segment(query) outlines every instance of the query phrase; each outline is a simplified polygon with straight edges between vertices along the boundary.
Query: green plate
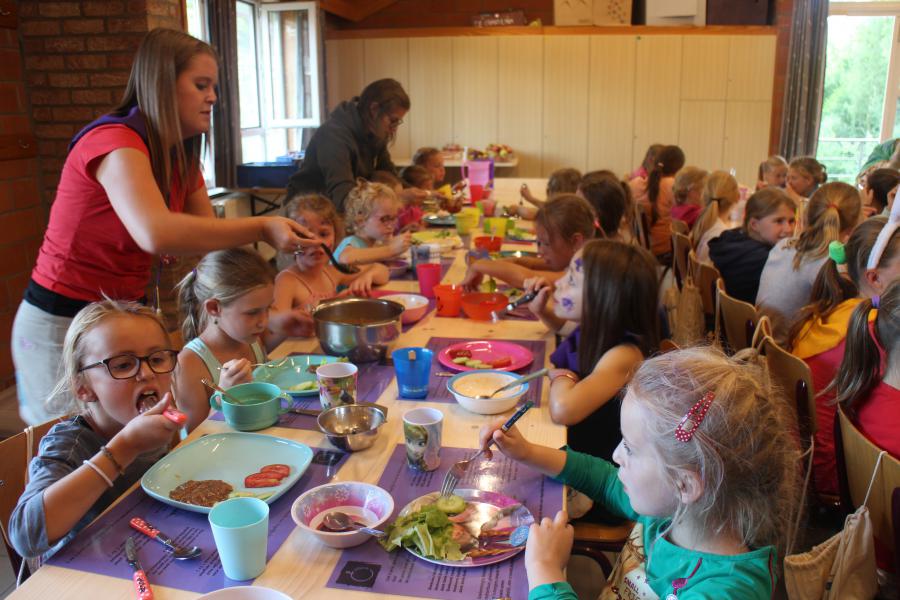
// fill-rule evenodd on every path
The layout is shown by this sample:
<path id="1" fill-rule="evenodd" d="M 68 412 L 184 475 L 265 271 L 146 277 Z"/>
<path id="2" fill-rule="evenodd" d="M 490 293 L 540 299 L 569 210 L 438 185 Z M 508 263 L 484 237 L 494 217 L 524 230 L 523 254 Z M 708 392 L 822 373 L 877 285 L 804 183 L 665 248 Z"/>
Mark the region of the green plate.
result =
<path id="1" fill-rule="evenodd" d="M 332 363 L 342 361 L 339 357 L 320 355 L 298 355 L 289 357 L 282 365 L 282 359 L 271 359 L 270 364 L 275 366 L 259 366 L 253 372 L 254 381 L 273 383 L 278 386 L 285 392 L 293 396 L 307 396 L 318 395 L 318 388 L 314 387 L 308 390 L 298 391 L 294 388 L 303 383 L 316 381 L 315 367 L 310 371 L 310 366 L 317 367 L 324 363 Z"/>

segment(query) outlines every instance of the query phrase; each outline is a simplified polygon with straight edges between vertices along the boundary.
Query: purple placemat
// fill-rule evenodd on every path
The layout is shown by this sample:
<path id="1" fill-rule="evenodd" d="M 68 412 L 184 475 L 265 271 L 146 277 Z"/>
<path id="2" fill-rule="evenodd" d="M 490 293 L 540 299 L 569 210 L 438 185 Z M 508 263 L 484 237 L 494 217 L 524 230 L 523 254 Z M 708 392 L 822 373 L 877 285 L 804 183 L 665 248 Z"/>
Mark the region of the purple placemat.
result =
<path id="1" fill-rule="evenodd" d="M 382 365 L 376 362 L 358 364 L 357 402 L 376 403 L 382 393 L 392 381 L 395 375 L 393 367 Z M 296 429 L 319 431 L 317 424 L 316 417 L 291 413 L 287 413 L 279 417 L 279 421 L 274 426 Z M 293 408 L 320 410 L 321 406 L 318 394 L 296 397 L 292 403 Z M 224 421 L 224 415 L 220 412 L 213 410 L 209 419 L 219 421 Z M 304 355 L 306 353 L 293 353 L 288 356 Z"/>
<path id="2" fill-rule="evenodd" d="M 425 346 L 434 352 L 430 374 L 428 394 L 426 400 L 430 402 L 439 402 L 456 403 L 455 399 L 446 387 L 449 377 L 436 375 L 437 372 L 447 372 L 451 370 L 440 363 L 437 357 L 439 351 L 449 345 L 470 340 L 460 338 L 432 337 Z M 502 340 L 504 341 L 518 344 L 530 350 L 535 355 L 532 363 L 518 372 L 522 374 L 527 374 L 543 368 L 545 361 L 545 342 L 541 340 Z M 531 399 L 536 407 L 540 407 L 543 378 L 530 381 L 528 390 L 520 400 L 520 404 Z"/>
<path id="3" fill-rule="evenodd" d="M 485 567 L 458 568 L 435 565 L 422 560 L 403 550 L 388 553 L 373 539 L 360 546 L 344 550 L 326 587 L 387 594 L 454 600 L 485 600 L 503 597 L 522 599 L 527 597 L 528 589 L 523 552 L 508 560 Z M 459 484 L 460 489 L 476 489 L 499 492 L 521 501 L 532 513 L 537 522 L 544 516 L 554 516 L 562 507 L 563 495 L 562 486 L 534 470 L 495 453 L 494 459 L 473 464 Z M 439 488 L 444 476 L 454 462 L 470 456 L 474 450 L 446 447 L 441 449 L 441 465 L 436 471 L 425 473 L 414 471 L 407 466 L 405 446 L 397 445 L 377 485 L 391 492 L 395 505 L 393 519 L 405 505 L 417 498 Z"/>
<path id="4" fill-rule="evenodd" d="M 191 512 L 169 506 L 150 497 L 140 488 L 136 488 L 114 507 L 91 524 L 48 561 L 51 565 L 131 580 L 133 571 L 125 559 L 124 548 L 126 539 L 131 536 L 136 543 L 141 563 L 151 585 L 159 585 L 203 594 L 219 589 L 248 583 L 229 579 L 224 575 L 206 514 Z M 290 490 L 270 505 L 267 562 L 273 556 L 296 526 L 291 517 L 290 510 L 294 501 L 302 492 L 330 481 L 348 455 L 334 450 L 314 448 L 314 458 L 306 472 Z M 128 521 L 135 516 L 141 516 L 182 545 L 198 545 L 203 551 L 198 559 L 177 561 L 157 542 L 131 528 Z"/>
<path id="5" fill-rule="evenodd" d="M 391 280 L 406 281 L 416 281 L 417 277 L 414 271 L 411 269 L 403 273 L 398 275 L 392 273 L 390 277 Z M 443 280 L 455 260 L 453 257 L 447 258 L 442 257 L 440 261 L 441 267 L 441 279 Z"/>

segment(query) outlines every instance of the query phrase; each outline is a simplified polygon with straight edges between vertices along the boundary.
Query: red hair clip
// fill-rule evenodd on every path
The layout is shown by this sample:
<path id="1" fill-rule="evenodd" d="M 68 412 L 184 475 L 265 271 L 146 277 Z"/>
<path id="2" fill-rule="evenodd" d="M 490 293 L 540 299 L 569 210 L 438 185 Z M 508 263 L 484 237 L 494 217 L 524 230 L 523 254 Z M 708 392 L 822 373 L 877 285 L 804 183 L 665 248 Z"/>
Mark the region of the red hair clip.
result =
<path id="1" fill-rule="evenodd" d="M 675 436 L 678 441 L 685 442 L 689 442 L 703 421 L 715 396 L 714 392 L 708 391 L 699 401 L 694 404 L 688 412 L 681 420 L 675 430 Z"/>

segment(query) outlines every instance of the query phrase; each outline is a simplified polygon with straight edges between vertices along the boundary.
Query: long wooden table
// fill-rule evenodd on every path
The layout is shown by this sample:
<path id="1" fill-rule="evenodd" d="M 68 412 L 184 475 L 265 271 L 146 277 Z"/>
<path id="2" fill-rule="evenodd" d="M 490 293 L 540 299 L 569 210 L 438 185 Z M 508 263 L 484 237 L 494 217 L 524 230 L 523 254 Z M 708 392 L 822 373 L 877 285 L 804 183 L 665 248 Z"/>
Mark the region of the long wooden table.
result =
<path id="1" fill-rule="evenodd" d="M 394 379 L 377 401 L 389 408 L 389 416 L 373 448 L 352 454 L 336 474 L 334 481 L 365 481 L 376 485 L 395 446 L 403 442 L 401 414 L 414 407 L 429 406 L 444 412 L 443 441 L 444 446 L 476 448 L 479 428 L 497 417 L 472 414 L 456 404 L 397 400 L 397 385 Z M 300 528 L 294 530 L 267 565 L 266 570 L 253 584 L 280 590 L 293 598 L 316 599 L 345 598 L 371 600 L 409 597 L 330 589 L 325 587 L 342 551 L 326 547 Z M 539 321 L 503 320 L 497 323 L 481 322 L 463 318 L 440 318 L 433 311 L 398 339 L 397 347 L 424 346 L 431 337 L 454 337 L 472 339 L 545 339 L 547 355 L 554 349 L 553 337 Z M 10 597 L 16 599 L 83 599 L 87 597 L 133 599 L 134 591 L 131 579 L 109 577 L 45 564 Z M 547 398 L 548 385 L 544 385 L 541 407 L 528 412 L 517 425 L 530 441 L 552 446 L 565 444 L 565 428 L 551 423 Z M 546 180 L 497 180 L 495 194 L 499 205 L 517 203 L 519 185 L 526 181 L 534 192 L 542 193 Z M 313 447 L 327 447 L 328 442 L 321 433 L 296 429 L 272 427 L 261 432 L 297 441 Z M 286 341 L 271 356 L 278 358 L 293 352 L 316 353 L 320 351 L 317 339 L 297 340 Z M 195 598 L 200 594 L 156 585 L 151 582 L 156 600 Z M 185 444 L 205 434 L 233 431 L 224 422 L 207 420 L 190 435 Z M 459 250 L 443 282 L 455 283 L 463 278 L 465 271 L 465 250 Z M 392 281 L 384 288 L 418 293 L 418 283 L 414 281 Z M 293 490 L 288 493 L 296 497 L 304 490 Z M 508 245 L 507 249 L 522 249 L 523 245 Z"/>

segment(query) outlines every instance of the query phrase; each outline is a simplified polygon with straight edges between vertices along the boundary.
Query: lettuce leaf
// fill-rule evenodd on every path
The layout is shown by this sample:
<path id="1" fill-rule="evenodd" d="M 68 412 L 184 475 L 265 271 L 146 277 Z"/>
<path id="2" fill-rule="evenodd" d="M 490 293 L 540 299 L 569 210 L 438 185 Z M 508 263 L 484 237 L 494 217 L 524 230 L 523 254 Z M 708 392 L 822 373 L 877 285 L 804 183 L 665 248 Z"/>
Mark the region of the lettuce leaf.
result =
<path id="1" fill-rule="evenodd" d="M 459 544 L 452 539 L 453 524 L 449 520 L 446 514 L 438 509 L 433 505 L 427 505 L 403 517 L 399 517 L 395 522 L 386 528 L 387 535 L 378 542 L 387 550 L 392 551 L 401 546 L 413 549 L 422 556 L 436 559 L 457 561 L 465 558 L 466 554 L 462 552 Z"/>

